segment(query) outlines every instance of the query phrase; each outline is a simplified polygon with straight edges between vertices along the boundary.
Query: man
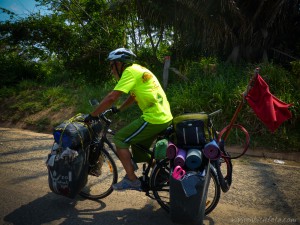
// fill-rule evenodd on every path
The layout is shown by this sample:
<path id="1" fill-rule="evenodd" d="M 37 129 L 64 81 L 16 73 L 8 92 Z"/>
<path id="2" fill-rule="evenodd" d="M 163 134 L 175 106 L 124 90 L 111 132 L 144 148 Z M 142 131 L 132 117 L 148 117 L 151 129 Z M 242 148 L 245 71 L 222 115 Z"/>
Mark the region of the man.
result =
<path id="1" fill-rule="evenodd" d="M 169 103 L 165 94 L 157 78 L 147 69 L 137 64 L 132 64 L 136 56 L 132 51 L 124 48 L 119 48 L 109 53 L 108 60 L 110 61 L 111 71 L 118 82 L 114 89 L 102 100 L 97 108 L 87 117 L 86 121 L 89 121 L 111 107 L 118 100 L 121 95 L 130 93 L 129 97 L 127 98 L 119 108 L 112 108 L 114 112 L 123 111 L 136 101 L 142 112 L 142 116 L 120 130 L 116 134 L 113 140 L 116 146 L 118 155 L 126 172 L 126 176 L 118 183 L 113 185 L 114 190 L 120 190 L 131 189 L 140 190 L 141 183 L 134 172 L 134 167 L 131 161 L 131 153 L 129 150 L 130 145 L 135 144 L 141 145 L 144 147 L 149 148 L 157 135 L 167 128 L 170 124 L 173 118 L 171 112 Z M 140 155 L 142 153 L 132 147 L 133 155 Z"/>

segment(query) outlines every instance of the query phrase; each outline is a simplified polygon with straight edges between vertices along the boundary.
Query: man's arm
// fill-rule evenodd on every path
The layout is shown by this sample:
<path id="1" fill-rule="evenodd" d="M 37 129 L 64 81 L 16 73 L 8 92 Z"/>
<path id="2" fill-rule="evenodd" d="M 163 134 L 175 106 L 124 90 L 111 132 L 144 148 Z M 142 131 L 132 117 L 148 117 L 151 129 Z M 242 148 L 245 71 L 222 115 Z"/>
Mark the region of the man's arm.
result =
<path id="1" fill-rule="evenodd" d="M 120 111 L 123 111 L 135 102 L 135 97 L 134 97 L 130 95 L 123 103 L 119 108 Z"/>
<path id="2" fill-rule="evenodd" d="M 103 112 L 107 109 L 109 109 L 113 104 L 123 93 L 124 92 L 118 91 L 113 90 L 113 91 L 108 94 L 100 103 L 99 105 L 90 115 L 95 117 L 96 116 L 97 116 Z"/>

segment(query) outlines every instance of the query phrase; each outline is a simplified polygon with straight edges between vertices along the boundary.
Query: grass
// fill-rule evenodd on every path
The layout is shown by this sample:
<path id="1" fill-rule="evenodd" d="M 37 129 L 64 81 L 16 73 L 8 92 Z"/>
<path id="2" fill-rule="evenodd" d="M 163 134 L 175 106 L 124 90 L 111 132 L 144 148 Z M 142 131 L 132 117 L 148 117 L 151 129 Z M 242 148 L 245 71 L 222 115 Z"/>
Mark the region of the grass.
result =
<path id="1" fill-rule="evenodd" d="M 185 71 L 181 71 L 188 77 L 188 81 L 178 80 L 173 73 L 170 74 L 170 82 L 166 91 L 171 107 L 174 116 L 187 112 L 205 112 L 210 113 L 219 109 L 223 110 L 222 114 L 214 117 L 214 126 L 219 130 L 226 126 L 230 121 L 239 103 L 242 99 L 241 95 L 246 89 L 249 80 L 253 73 L 255 66 L 251 65 L 241 66 L 231 66 L 220 63 L 212 59 L 206 61 L 194 62 L 187 65 Z M 17 122 L 28 116 L 50 109 L 51 114 L 60 113 L 63 108 L 70 108 L 74 114 L 81 113 L 90 113 L 93 109 L 89 104 L 88 100 L 94 98 L 100 100 L 115 86 L 115 81 L 111 80 L 105 83 L 95 84 L 90 84 L 82 80 L 69 79 L 58 82 L 39 84 L 33 81 L 23 81 L 18 85 L 14 87 L 4 87 L 0 89 L 0 100 L 2 113 L 0 120 Z M 269 85 L 271 93 L 283 101 L 295 104 L 290 109 L 293 115 L 292 119 L 282 124 L 276 132 L 270 133 L 254 114 L 251 108 L 245 102 L 236 122 L 242 124 L 248 131 L 251 137 L 251 148 L 262 147 L 267 148 L 277 151 L 299 151 L 300 141 L 299 106 L 300 95 L 298 91 L 299 76 L 280 67 L 272 64 L 261 64 L 261 74 L 264 79 Z M 136 105 L 124 113 L 113 116 L 114 127 L 118 128 L 140 115 L 140 110 Z M 60 120 L 52 121 L 46 114 L 44 117 L 25 121 L 32 127 L 39 131 L 45 130 L 45 127 L 50 127 L 59 124 Z M 122 101 L 128 96 L 123 95 Z M 210 65 L 214 65 L 212 71 Z M 61 117 L 66 116 L 62 113 Z M 300 71 L 296 69 L 291 71 Z M 121 100 L 117 103 L 121 104 Z"/>

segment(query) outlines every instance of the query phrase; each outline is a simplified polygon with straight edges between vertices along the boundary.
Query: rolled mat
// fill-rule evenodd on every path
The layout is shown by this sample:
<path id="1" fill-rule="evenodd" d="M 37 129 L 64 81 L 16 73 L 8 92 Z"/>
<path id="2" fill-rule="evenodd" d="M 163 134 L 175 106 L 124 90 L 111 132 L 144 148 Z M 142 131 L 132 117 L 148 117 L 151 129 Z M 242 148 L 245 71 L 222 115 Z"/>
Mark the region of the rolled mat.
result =
<path id="1" fill-rule="evenodd" d="M 212 141 L 205 145 L 204 150 L 203 148 L 203 153 L 205 156 L 206 157 L 212 160 L 216 160 L 221 157 L 221 152 L 218 145 L 214 139 L 213 141 Z"/>
<path id="2" fill-rule="evenodd" d="M 166 154 L 168 145 L 168 140 L 166 139 L 162 139 L 158 141 L 157 142 L 155 146 L 155 159 L 161 160 L 162 159 L 166 158 Z"/>
<path id="3" fill-rule="evenodd" d="M 174 159 L 176 156 L 178 152 L 178 149 L 176 145 L 175 145 L 171 142 L 169 142 L 168 145 L 167 149 L 167 153 L 166 154 L 169 159 Z"/>
<path id="4" fill-rule="evenodd" d="M 202 162 L 202 152 L 198 149 L 189 149 L 187 153 L 186 159 L 185 163 L 188 168 L 192 170 L 196 169 L 200 167 Z"/>
<path id="5" fill-rule="evenodd" d="M 177 155 L 174 160 L 174 165 L 176 166 L 180 165 L 179 166 L 183 167 L 185 164 L 186 155 L 186 151 L 182 149 L 178 149 L 178 151 Z"/>

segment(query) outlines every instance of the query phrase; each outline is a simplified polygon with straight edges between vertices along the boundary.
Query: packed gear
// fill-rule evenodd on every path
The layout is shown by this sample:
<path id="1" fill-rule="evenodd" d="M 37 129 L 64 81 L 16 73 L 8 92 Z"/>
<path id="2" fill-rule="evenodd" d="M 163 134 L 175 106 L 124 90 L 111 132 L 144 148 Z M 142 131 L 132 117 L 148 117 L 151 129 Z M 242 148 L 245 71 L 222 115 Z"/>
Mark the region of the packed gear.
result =
<path id="1" fill-rule="evenodd" d="M 51 152 L 48 156 L 46 163 L 48 170 L 48 181 L 50 189 L 55 193 L 61 195 L 71 198 L 74 198 L 86 184 L 89 171 L 93 172 L 95 176 L 99 176 L 101 172 L 101 162 L 99 156 L 94 160 L 97 162 L 90 162 L 89 153 L 90 155 L 89 147 L 96 133 L 101 132 L 101 124 L 94 124 L 86 125 L 84 122 L 88 115 L 83 114 L 79 114 L 55 127 L 53 132 L 54 142 Z M 95 168 L 89 168 L 90 165 Z"/>

